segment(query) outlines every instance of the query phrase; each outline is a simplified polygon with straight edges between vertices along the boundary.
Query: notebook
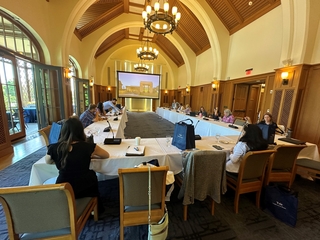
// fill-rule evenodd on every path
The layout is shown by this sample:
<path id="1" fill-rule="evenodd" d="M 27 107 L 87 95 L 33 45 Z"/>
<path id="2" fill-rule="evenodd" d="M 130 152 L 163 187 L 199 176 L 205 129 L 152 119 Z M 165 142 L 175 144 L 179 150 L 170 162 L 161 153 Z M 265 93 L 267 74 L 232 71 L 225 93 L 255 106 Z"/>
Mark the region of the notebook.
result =
<path id="1" fill-rule="evenodd" d="M 290 138 L 278 138 L 278 140 L 283 141 L 294 144 L 298 145 L 302 145 L 306 143 L 306 142 L 296 139 Z"/>
<path id="2" fill-rule="evenodd" d="M 190 112 L 190 116 L 196 116 L 196 112 Z"/>
<path id="3" fill-rule="evenodd" d="M 127 150 L 126 151 L 126 156 L 144 156 L 145 152 L 145 146 L 128 146 Z"/>

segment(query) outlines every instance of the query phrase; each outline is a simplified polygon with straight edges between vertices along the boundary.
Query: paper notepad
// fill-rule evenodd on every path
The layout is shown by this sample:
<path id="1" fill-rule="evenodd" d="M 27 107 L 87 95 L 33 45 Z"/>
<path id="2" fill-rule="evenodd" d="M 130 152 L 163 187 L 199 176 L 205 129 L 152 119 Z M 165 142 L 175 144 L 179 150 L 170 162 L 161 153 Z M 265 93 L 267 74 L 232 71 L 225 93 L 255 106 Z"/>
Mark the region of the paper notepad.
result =
<path id="1" fill-rule="evenodd" d="M 144 156 L 145 152 L 145 146 L 130 146 L 127 148 L 126 155 L 127 156 Z"/>

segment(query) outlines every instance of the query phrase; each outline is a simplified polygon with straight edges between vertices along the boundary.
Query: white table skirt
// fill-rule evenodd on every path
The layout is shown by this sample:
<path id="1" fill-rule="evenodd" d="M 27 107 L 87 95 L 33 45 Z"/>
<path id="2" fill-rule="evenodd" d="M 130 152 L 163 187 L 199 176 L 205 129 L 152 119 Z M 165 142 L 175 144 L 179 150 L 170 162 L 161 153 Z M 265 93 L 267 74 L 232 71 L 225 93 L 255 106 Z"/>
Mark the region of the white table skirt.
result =
<path id="1" fill-rule="evenodd" d="M 199 134 L 201 137 L 204 136 L 215 136 L 217 132 L 218 133 L 225 136 L 234 135 L 239 135 L 243 127 L 239 126 L 238 125 L 238 129 L 230 128 L 228 125 L 231 123 L 226 123 L 213 120 L 215 119 L 204 120 L 203 118 L 190 116 L 183 113 L 179 113 L 173 110 L 170 110 L 166 108 L 160 108 L 158 107 L 156 111 L 157 114 L 163 118 L 173 123 L 174 123 L 190 118 L 193 122 L 194 127 L 195 125 L 195 134 Z"/>

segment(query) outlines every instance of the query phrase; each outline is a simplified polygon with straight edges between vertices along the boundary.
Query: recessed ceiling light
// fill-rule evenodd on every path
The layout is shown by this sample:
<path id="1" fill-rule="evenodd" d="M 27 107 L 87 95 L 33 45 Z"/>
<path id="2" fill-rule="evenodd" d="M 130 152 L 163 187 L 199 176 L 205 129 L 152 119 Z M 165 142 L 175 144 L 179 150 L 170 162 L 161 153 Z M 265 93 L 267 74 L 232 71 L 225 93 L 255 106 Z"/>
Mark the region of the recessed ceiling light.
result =
<path id="1" fill-rule="evenodd" d="M 250 6 L 254 3 L 251 1 L 249 1 L 248 4 Z"/>

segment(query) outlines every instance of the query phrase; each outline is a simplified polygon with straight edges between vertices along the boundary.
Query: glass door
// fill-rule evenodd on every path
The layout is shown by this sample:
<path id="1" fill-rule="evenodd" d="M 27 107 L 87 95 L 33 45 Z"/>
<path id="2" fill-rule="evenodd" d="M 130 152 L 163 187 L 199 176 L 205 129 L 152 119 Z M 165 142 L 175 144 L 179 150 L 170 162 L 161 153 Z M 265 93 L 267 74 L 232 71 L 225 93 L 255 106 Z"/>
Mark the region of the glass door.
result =
<path id="1" fill-rule="evenodd" d="M 58 67 L 49 66 L 45 65 L 35 64 L 34 66 L 36 90 L 36 99 L 37 115 L 39 128 L 42 128 L 48 125 L 61 120 L 65 118 L 64 109 L 63 93 L 62 82 L 62 69 Z"/>
<path id="2" fill-rule="evenodd" d="M 4 53 L 0 52 L 0 77 L 6 111 L 7 121 L 10 139 L 11 141 L 25 136 L 25 125 L 23 116 L 23 110 L 21 101 L 21 97 L 19 93 L 20 92 L 19 83 L 17 76 L 17 69 L 15 59 L 14 57 Z"/>
<path id="3" fill-rule="evenodd" d="M 76 115 L 80 116 L 88 107 L 90 103 L 91 96 L 89 95 L 91 94 L 90 91 L 89 80 L 87 79 L 74 78 L 74 86 L 75 84 L 74 93 L 74 97 L 76 105 L 75 110 Z"/>

